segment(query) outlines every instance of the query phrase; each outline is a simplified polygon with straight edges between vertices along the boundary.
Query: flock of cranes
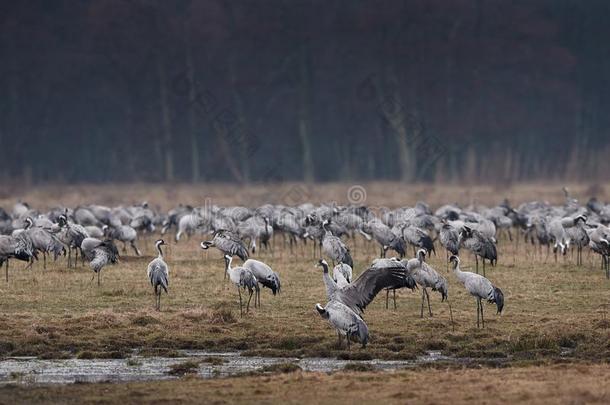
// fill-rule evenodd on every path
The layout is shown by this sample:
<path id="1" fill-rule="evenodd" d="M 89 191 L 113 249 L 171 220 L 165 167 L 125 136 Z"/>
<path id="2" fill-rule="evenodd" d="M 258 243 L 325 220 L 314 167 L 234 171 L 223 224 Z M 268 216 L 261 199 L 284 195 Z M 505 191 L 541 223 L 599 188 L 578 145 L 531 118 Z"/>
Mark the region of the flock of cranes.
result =
<path id="1" fill-rule="evenodd" d="M 261 289 L 268 288 L 275 295 L 281 292 L 280 275 L 267 264 L 249 257 L 266 250 L 271 255 L 280 243 L 294 256 L 298 256 L 299 246 L 313 245 L 313 254 L 322 270 L 322 280 L 326 289 L 326 304 L 316 303 L 315 310 L 337 330 L 339 340 L 356 341 L 365 346 L 370 338 L 364 314 L 365 308 L 385 289 L 387 309 L 391 292 L 396 309 L 396 289 L 421 289 L 421 317 L 433 315 L 429 292 L 439 292 L 442 301 L 449 305 L 449 287 L 452 282 L 425 260 L 438 249 L 446 250 L 447 270 L 452 270 L 455 279 L 477 302 L 477 327 L 484 326 L 483 301 L 495 304 L 499 314 L 504 309 L 504 294 L 486 275 L 486 262 L 493 266 L 498 262 L 498 246 L 525 241 L 527 250 L 541 254 L 546 247 L 546 261 L 552 249 L 556 262 L 559 255 L 575 252 L 577 265 L 582 266 L 585 248 L 599 256 L 606 278 L 610 277 L 610 206 L 593 199 L 583 206 L 566 191 L 565 203 L 557 206 L 535 200 L 512 208 L 507 200 L 495 207 L 444 205 L 433 212 L 425 203 L 418 203 L 413 207 L 374 210 L 365 206 L 314 205 L 309 203 L 294 207 L 268 204 L 256 208 L 211 206 L 207 207 L 178 206 L 164 213 L 154 209 L 146 203 L 113 207 L 90 205 L 73 208 L 59 207 L 44 212 L 36 210 L 24 202 L 17 202 L 10 213 L 0 207 L 0 266 L 5 263 L 5 278 L 9 281 L 9 260 L 27 261 L 29 267 L 42 256 L 45 269 L 48 255 L 54 260 L 66 255 L 68 267 L 78 267 L 79 253 L 81 262 L 87 261 L 99 286 L 102 269 L 119 261 L 118 243 L 122 244 L 122 253 L 127 254 L 128 245 L 136 256 L 141 256 L 137 241 L 142 234 L 174 233 L 174 243 L 179 243 L 185 237 L 203 239 L 199 247 L 204 250 L 214 248 L 220 251 L 225 261 L 224 277 L 237 288 L 241 315 L 249 311 L 252 298 L 255 307 L 260 307 Z M 160 310 L 162 292 L 169 293 L 170 271 L 163 253 L 164 239 L 157 239 L 154 245 L 159 255 L 148 264 L 147 276 L 154 292 L 156 309 Z M 379 257 L 361 269 L 355 267 L 351 248 L 358 237 L 378 246 Z M 474 256 L 474 272 L 464 271 L 460 268 L 464 250 Z M 236 256 L 243 262 L 238 267 L 232 263 Z M 242 298 L 242 291 L 248 291 L 247 301 Z M 309 260 L 303 248 L 303 260 Z"/>

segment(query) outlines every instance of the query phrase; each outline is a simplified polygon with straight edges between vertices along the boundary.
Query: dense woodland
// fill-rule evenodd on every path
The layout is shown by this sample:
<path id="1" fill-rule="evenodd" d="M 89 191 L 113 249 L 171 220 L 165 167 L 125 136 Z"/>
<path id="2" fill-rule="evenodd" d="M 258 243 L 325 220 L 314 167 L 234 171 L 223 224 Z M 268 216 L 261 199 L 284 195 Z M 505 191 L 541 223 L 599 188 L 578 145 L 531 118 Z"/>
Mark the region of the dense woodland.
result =
<path id="1" fill-rule="evenodd" d="M 0 3 L 0 95 L 0 182 L 41 182 L 216 181 L 259 182 L 292 180 L 323 181 L 386 179 L 406 181 L 458 181 L 503 182 L 544 179 L 605 181 L 610 169 L 610 2 L 602 0 L 398 0 L 376 1 L 352 0 L 182 0 L 178 1 L 128 0 L 27 0 Z"/>

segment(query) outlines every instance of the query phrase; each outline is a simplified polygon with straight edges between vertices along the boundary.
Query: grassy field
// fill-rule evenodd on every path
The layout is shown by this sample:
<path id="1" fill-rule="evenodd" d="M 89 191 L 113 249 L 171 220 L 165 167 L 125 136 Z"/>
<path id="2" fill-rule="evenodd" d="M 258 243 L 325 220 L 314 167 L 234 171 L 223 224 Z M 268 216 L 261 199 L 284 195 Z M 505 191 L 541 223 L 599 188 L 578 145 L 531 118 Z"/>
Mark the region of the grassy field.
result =
<path id="1" fill-rule="evenodd" d="M 449 272 L 449 296 L 455 320 L 454 331 L 449 320 L 449 310 L 436 293 L 431 294 L 434 317 L 420 318 L 420 293 L 398 292 L 398 310 L 386 310 L 384 297 L 380 295 L 367 310 L 365 316 L 371 332 L 371 344 L 365 349 L 353 349 L 350 353 L 336 346 L 336 335 L 314 309 L 315 302 L 326 303 L 320 268 L 316 268 L 310 245 L 298 247 L 292 255 L 282 247 L 281 238 L 277 238 L 275 254 L 264 253 L 259 258 L 268 263 L 280 274 L 283 287 L 281 296 L 272 297 L 268 289 L 262 291 L 262 306 L 240 319 L 236 288 L 223 280 L 221 254 L 214 249 L 205 254 L 197 245 L 200 239 L 196 238 L 167 247 L 167 260 L 170 267 L 170 293 L 162 297 L 162 312 L 154 312 L 152 291 L 146 277 L 146 267 L 153 254 L 152 239 L 140 241 L 146 256 L 138 258 L 125 256 L 119 264 L 103 270 L 101 288 L 92 280 L 89 268 L 67 269 L 63 259 L 43 270 L 37 263 L 32 270 L 23 270 L 25 264 L 13 262 L 9 283 L 0 282 L 0 354 L 5 355 L 34 355 L 46 357 L 125 357 L 134 349 L 142 349 L 147 353 L 171 354 L 177 349 L 244 350 L 253 354 L 303 356 L 351 356 L 355 358 L 412 358 L 428 350 L 439 350 L 458 356 L 509 359 L 514 361 L 555 358 L 568 349 L 570 357 L 594 360 L 610 358 L 608 307 L 610 300 L 610 283 L 604 277 L 596 257 L 586 255 L 583 269 L 573 265 L 569 256 L 555 264 L 553 258 L 526 252 L 522 242 L 516 255 L 514 243 L 499 242 L 499 265 L 486 274 L 504 292 L 506 300 L 505 314 L 497 317 L 493 305 L 486 305 L 486 329 L 476 329 L 476 303 Z M 354 253 L 356 275 L 364 270 L 377 254 L 377 245 L 359 238 L 349 242 Z M 445 256 L 443 252 L 429 262 L 439 270 L 446 272 Z M 463 266 L 472 266 L 474 261 L 469 255 L 464 255 Z"/>
<path id="2" fill-rule="evenodd" d="M 79 384 L 67 386 L 37 387 L 8 386 L 0 390 L 0 403 L 12 403 L 19 402 L 33 404 L 56 403 L 68 404 L 131 403 L 207 403 L 220 404 L 231 403 L 308 404 L 380 402 L 385 404 L 410 403 L 438 404 L 442 403 L 461 404 L 485 403 L 564 404 L 607 404 L 610 400 L 610 367 L 602 365 L 567 364 L 542 367 L 531 367 L 500 369 L 428 369 L 390 373 L 366 373 L 340 372 L 329 375 L 317 373 L 292 373 L 209 380 L 186 378 L 181 380 L 150 383 L 108 384 Z"/>
<path id="3" fill-rule="evenodd" d="M 356 359 L 412 359 L 428 350 L 439 350 L 448 355 L 479 358 L 482 365 L 515 367 L 483 370 L 433 369 L 393 374 L 359 374 L 341 373 L 334 375 L 298 373 L 276 377 L 260 376 L 204 381 L 194 379 L 148 384 L 95 385 L 25 389 L 6 387 L 0 390 L 0 402 L 4 403 L 15 397 L 29 402 L 57 401 L 63 395 L 90 403 L 107 396 L 111 402 L 129 400 L 139 393 L 152 401 L 175 396 L 187 402 L 202 395 L 211 402 L 284 401 L 318 401 L 310 393 L 301 398 L 297 393 L 314 382 L 323 387 L 319 399 L 329 402 L 355 395 L 359 399 L 374 398 L 381 391 L 388 402 L 440 402 L 450 397 L 456 402 L 481 401 L 479 389 L 495 403 L 497 398 L 527 402 L 608 402 L 603 382 L 607 384 L 610 373 L 607 363 L 610 358 L 610 282 L 605 279 L 597 256 L 585 254 L 585 266 L 578 268 L 570 255 L 557 261 L 532 247 L 500 240 L 498 266 L 487 271 L 487 277 L 504 291 L 506 302 L 504 315 L 496 316 L 493 305 L 485 305 L 486 329 L 476 329 L 476 301 L 464 292 L 452 273 L 447 272 L 444 251 L 428 261 L 449 279 L 449 296 L 456 325 L 450 323 L 448 305 L 440 302 L 440 295 L 431 292 L 433 316 L 420 319 L 420 292 L 399 291 L 397 309 L 385 310 L 385 296 L 379 295 L 364 314 L 372 336 L 366 350 L 353 345 L 351 352 L 337 346 L 335 332 L 318 315 L 313 305 L 326 302 L 321 270 L 315 266 L 311 243 L 298 246 L 292 254 L 277 237 L 274 254 L 263 252 L 257 258 L 271 265 L 282 279 L 282 294 L 274 298 L 267 289 L 262 291 L 262 307 L 240 318 L 236 288 L 223 280 L 221 253 L 213 249 L 207 253 L 198 248 L 199 236 L 176 244 L 168 234 L 166 255 L 170 268 L 170 292 L 162 297 L 162 312 L 153 310 L 154 300 L 145 269 L 154 255 L 154 236 L 139 241 L 144 257 L 123 256 L 119 264 L 103 270 L 101 287 L 97 286 L 87 266 L 67 270 L 64 257 L 43 271 L 41 262 L 24 271 L 25 264 L 11 261 L 10 282 L 0 281 L 0 356 L 36 355 L 45 358 L 126 358 L 136 349 L 145 355 L 176 356 L 179 349 L 242 350 L 247 354 L 274 356 L 333 356 Z M 137 188 L 120 197 L 103 190 L 90 190 L 91 201 L 114 202 L 149 201 L 164 207 L 183 200 L 150 195 L 137 199 Z M 362 272 L 378 253 L 378 245 L 359 238 L 347 241 L 353 251 L 356 275 Z M 419 383 L 425 379 L 455 388 L 467 383 L 470 389 L 459 391 L 429 389 Z M 60 196 L 24 193 L 32 202 L 52 206 Z M 474 259 L 468 254 L 462 256 L 463 267 L 473 271 Z M 75 203 L 84 196 L 66 193 L 67 203 Z M 505 196 L 496 191 L 485 195 L 498 201 Z M 547 190 L 558 203 L 562 192 Z M 508 391 L 497 395 L 498 386 L 509 387 Z M 522 197 L 531 189 L 513 191 Z M 382 201 L 378 204 L 396 205 L 395 200 Z M 375 187 L 367 188 L 370 200 L 374 194 Z M 330 390 L 332 383 L 346 389 Z M 409 197 L 408 203 L 427 196 Z M 360 385 L 361 378 L 375 384 Z M 197 194 L 189 188 L 193 202 Z"/>

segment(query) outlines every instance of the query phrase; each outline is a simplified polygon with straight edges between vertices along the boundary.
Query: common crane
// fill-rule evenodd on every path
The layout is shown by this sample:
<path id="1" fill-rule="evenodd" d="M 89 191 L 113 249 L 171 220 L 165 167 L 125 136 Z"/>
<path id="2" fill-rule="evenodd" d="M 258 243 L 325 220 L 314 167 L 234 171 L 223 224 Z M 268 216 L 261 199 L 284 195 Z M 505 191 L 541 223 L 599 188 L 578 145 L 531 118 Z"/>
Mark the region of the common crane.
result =
<path id="1" fill-rule="evenodd" d="M 476 271 L 478 275 L 478 258 L 481 257 L 483 264 L 483 273 L 485 276 L 485 259 L 489 260 L 492 266 L 496 264 L 497 260 L 497 252 L 495 243 L 492 239 L 475 229 L 473 229 L 468 226 L 463 226 L 462 230 L 459 235 L 461 243 L 463 244 L 465 248 L 469 250 L 474 254 L 476 263 Z"/>
<path id="2" fill-rule="evenodd" d="M 101 271 L 105 266 L 109 264 L 113 264 L 117 263 L 119 258 L 119 254 L 117 249 L 112 240 L 106 240 L 101 242 L 91 250 L 91 254 L 93 257 L 90 263 L 90 267 L 97 276 L 97 283 L 100 287 L 100 277 Z"/>
<path id="3" fill-rule="evenodd" d="M 202 249 L 206 250 L 211 247 L 215 247 L 220 250 L 223 254 L 232 256 L 237 255 L 244 263 L 248 258 L 248 252 L 246 247 L 242 240 L 234 233 L 230 231 L 221 230 L 214 232 L 214 238 L 210 241 L 203 241 L 200 245 Z M 227 273 L 227 268 L 225 265 L 225 272 L 224 276 L 226 279 Z"/>
<path id="4" fill-rule="evenodd" d="M 414 260 L 409 260 L 406 265 L 407 271 L 418 285 L 422 287 L 422 299 L 420 317 L 423 318 L 424 306 L 424 301 L 427 300 L 428 307 L 430 316 L 434 316 L 432 314 L 429 296 L 427 288 L 431 288 L 434 291 L 438 291 L 441 295 L 441 302 L 446 301 L 448 294 L 448 284 L 446 279 L 442 276 L 433 268 L 425 262 L 426 251 L 423 248 L 417 251 L 417 258 Z"/>
<path id="5" fill-rule="evenodd" d="M 161 248 L 165 243 L 163 239 L 160 239 L 155 242 L 155 246 L 158 252 L 158 257 L 154 259 L 148 264 L 147 271 L 147 276 L 153 288 L 155 296 L 155 306 L 157 311 L 160 311 L 161 293 L 163 289 L 167 295 L 168 291 L 169 281 L 169 268 L 164 258 Z"/>
<path id="6" fill-rule="evenodd" d="M 269 288 L 274 296 L 281 292 L 281 285 L 279 275 L 271 269 L 271 267 L 264 263 L 260 261 L 253 259 L 249 259 L 244 262 L 243 267 L 251 271 L 260 285 L 264 288 Z M 258 294 L 258 305 L 260 308 L 260 294 Z"/>
<path id="7" fill-rule="evenodd" d="M 360 315 L 359 315 L 349 307 L 341 302 L 336 300 L 332 300 L 324 307 L 319 303 L 316 304 L 316 309 L 322 318 L 328 320 L 332 327 L 336 329 L 338 334 L 338 344 L 341 346 L 342 336 L 346 337 L 348 351 L 350 348 L 350 343 L 353 338 L 357 339 L 361 344 L 363 348 L 367 345 L 369 336 L 368 327 Z"/>
<path id="8" fill-rule="evenodd" d="M 14 258 L 18 260 L 30 262 L 35 254 L 31 240 L 21 233 L 20 235 L 14 236 L 0 235 L 0 266 L 6 261 L 5 275 L 7 283 L 8 281 L 9 259 Z"/>
<path id="9" fill-rule="evenodd" d="M 247 289 L 249 293 L 246 312 L 249 312 L 249 305 L 253 294 L 256 293 L 257 297 L 260 293 L 258 282 L 252 271 L 244 267 L 239 267 L 231 268 L 232 256 L 226 254 L 224 257 L 226 263 L 226 267 L 229 278 L 236 287 L 239 295 L 240 309 L 240 316 L 243 316 L 243 305 L 241 293 L 241 289 Z M 257 298 L 255 298 L 255 309 L 257 305 Z"/>
<path id="10" fill-rule="evenodd" d="M 481 275 L 470 272 L 461 271 L 459 266 L 460 264 L 460 258 L 454 255 L 450 257 L 450 261 L 453 265 L 453 270 L 456 277 L 464 286 L 469 293 L 477 299 L 477 327 L 479 327 L 481 322 L 484 329 L 484 321 L 482 300 L 485 299 L 490 303 L 495 303 L 497 308 L 497 313 L 500 314 L 504 307 L 504 296 L 502 291 L 491 283 L 488 279 Z"/>
<path id="11" fill-rule="evenodd" d="M 348 265 L 353 268 L 353 261 L 351 256 L 350 249 L 346 245 L 339 237 L 335 236 L 329 231 L 327 227 L 331 220 L 325 220 L 322 224 L 325 233 L 324 237 L 322 241 L 322 248 L 325 253 L 336 263 L 342 262 Z"/>

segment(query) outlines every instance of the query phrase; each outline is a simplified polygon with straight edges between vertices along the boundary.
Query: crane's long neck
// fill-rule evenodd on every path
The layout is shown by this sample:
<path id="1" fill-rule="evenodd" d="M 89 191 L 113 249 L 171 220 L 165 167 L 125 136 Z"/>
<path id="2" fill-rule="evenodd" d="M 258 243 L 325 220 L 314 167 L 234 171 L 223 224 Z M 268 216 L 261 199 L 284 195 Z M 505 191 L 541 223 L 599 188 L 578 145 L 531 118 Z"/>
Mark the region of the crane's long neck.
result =
<path id="1" fill-rule="evenodd" d="M 454 266 L 454 273 L 459 281 L 464 282 L 466 276 L 465 272 L 461 271 L 459 265 L 459 263 L 455 263 Z"/>
<path id="2" fill-rule="evenodd" d="M 225 272 L 230 275 L 232 271 L 231 263 L 232 261 L 232 257 L 230 258 L 226 258 L 225 256 Z"/>
<path id="3" fill-rule="evenodd" d="M 163 253 L 161 249 L 161 244 L 157 244 L 157 248 L 159 255 L 158 253 L 158 258 L 162 259 L 164 257 L 163 254 Z"/>
<path id="4" fill-rule="evenodd" d="M 323 271 L 323 279 L 326 289 L 327 293 L 327 297 L 329 298 L 333 295 L 337 288 L 337 286 L 334 280 L 330 277 L 329 273 L 328 266 L 326 263 L 322 263 Z"/>

